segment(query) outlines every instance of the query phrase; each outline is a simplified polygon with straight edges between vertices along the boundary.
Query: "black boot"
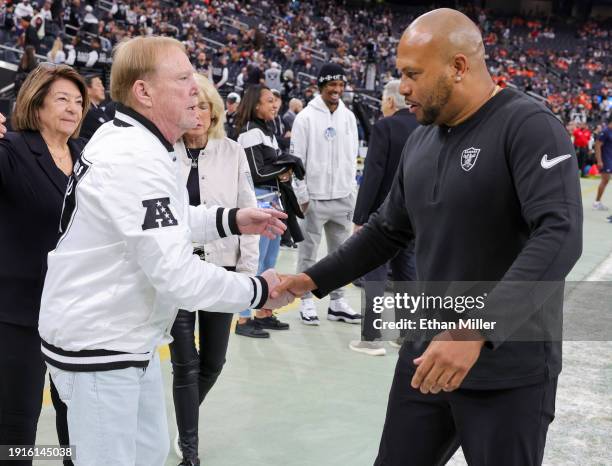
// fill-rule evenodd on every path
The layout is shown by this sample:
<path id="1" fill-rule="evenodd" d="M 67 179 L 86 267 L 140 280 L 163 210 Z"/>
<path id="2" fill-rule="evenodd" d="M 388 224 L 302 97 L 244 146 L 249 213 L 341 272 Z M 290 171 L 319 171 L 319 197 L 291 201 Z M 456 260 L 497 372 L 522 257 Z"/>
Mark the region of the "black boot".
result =
<path id="1" fill-rule="evenodd" d="M 195 460 L 189 460 L 184 458 L 178 466 L 200 466 L 200 462 L 199 459 L 196 458 Z"/>
<path id="2" fill-rule="evenodd" d="M 199 464 L 198 455 L 198 443 L 199 391 L 196 377 L 196 383 L 182 386 L 175 384 L 173 388 L 173 394 L 176 418 L 179 435 L 179 445 L 183 455 L 184 460 L 190 461 L 194 464 Z"/>

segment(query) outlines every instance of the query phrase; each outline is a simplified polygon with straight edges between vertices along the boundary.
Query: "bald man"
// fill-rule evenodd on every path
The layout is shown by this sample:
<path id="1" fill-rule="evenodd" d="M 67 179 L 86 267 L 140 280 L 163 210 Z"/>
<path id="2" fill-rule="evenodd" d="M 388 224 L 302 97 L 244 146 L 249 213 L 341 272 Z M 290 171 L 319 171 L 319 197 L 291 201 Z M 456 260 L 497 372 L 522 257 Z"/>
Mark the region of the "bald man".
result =
<path id="1" fill-rule="evenodd" d="M 489 325 L 447 330 L 418 327 L 400 350 L 376 466 L 431 466 L 445 463 L 460 445 L 470 466 L 526 466 L 541 465 L 548 426 L 554 416 L 557 378 L 561 368 L 560 324 L 562 317 L 564 279 L 581 254 L 582 207 L 576 160 L 571 142 L 561 123 L 544 107 L 515 90 L 496 88 L 486 68 L 481 34 L 469 18 L 454 10 L 439 8 L 416 19 L 401 36 L 396 63 L 401 75 L 400 91 L 422 127 L 416 129 L 406 143 L 391 191 L 379 210 L 360 231 L 334 252 L 301 274 L 284 278 L 272 294 L 313 292 L 318 298 L 386 262 L 414 239 L 418 276 L 427 292 L 433 282 L 482 281 L 469 286 L 487 290 L 484 309 L 467 316 L 483 318 Z M 434 315 L 446 316 L 449 324 L 458 321 L 462 309 L 455 300 L 453 309 L 438 309 Z"/>

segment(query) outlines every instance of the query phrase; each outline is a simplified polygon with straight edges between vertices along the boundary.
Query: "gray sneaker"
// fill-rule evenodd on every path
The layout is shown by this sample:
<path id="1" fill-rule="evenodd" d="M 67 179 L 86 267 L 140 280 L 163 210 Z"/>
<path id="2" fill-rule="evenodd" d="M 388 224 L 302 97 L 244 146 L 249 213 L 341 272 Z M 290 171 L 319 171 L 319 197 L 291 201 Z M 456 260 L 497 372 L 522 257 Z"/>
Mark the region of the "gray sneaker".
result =
<path id="1" fill-rule="evenodd" d="M 382 356 L 386 355 L 386 350 L 384 347 L 382 342 L 376 341 L 368 341 L 354 340 L 349 343 L 349 348 L 354 351 L 366 354 L 373 356 Z"/>

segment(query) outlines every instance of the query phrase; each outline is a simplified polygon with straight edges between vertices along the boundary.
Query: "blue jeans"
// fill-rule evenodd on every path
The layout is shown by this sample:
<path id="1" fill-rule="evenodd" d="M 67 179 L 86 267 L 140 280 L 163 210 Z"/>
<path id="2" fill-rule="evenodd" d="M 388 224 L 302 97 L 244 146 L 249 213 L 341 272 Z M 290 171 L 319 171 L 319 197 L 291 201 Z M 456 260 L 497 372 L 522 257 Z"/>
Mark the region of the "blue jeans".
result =
<path id="1" fill-rule="evenodd" d="M 259 261 L 257 274 L 260 274 L 266 270 L 275 267 L 280 250 L 281 236 L 277 236 L 272 240 L 261 235 L 259 245 Z M 265 196 L 265 202 L 269 202 L 273 205 L 279 205 L 279 200 L 278 195 L 274 196 L 267 196 L 275 192 L 270 188 L 257 188 L 256 186 L 255 191 L 257 197 Z M 251 309 L 240 312 L 240 317 L 247 318 L 251 316 Z M 262 205 L 262 202 L 258 201 L 259 206 L 267 207 L 267 204 Z"/>
<path id="2" fill-rule="evenodd" d="M 93 372 L 73 372 L 58 369 L 48 364 L 49 371 L 61 399 L 67 406 L 68 429 L 70 434 L 70 443 L 76 446 L 75 466 L 164 466 L 169 450 L 169 444 L 163 385 L 158 354 L 156 352 L 146 369 L 130 367 L 123 369 Z"/>

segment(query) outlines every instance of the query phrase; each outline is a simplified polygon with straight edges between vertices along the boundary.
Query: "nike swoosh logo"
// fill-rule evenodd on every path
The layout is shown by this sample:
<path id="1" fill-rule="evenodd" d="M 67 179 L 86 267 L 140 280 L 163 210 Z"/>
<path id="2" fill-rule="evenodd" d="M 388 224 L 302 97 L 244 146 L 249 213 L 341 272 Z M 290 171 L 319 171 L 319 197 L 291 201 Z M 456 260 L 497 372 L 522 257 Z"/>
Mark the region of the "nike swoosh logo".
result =
<path id="1" fill-rule="evenodd" d="M 542 157 L 541 162 L 541 166 L 545 169 L 549 169 L 554 166 L 563 161 L 572 157 L 572 154 L 567 154 L 563 155 L 550 159 L 548 158 L 548 154 L 546 154 Z"/>

